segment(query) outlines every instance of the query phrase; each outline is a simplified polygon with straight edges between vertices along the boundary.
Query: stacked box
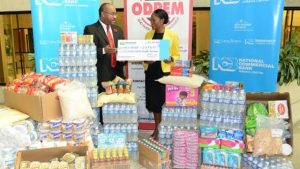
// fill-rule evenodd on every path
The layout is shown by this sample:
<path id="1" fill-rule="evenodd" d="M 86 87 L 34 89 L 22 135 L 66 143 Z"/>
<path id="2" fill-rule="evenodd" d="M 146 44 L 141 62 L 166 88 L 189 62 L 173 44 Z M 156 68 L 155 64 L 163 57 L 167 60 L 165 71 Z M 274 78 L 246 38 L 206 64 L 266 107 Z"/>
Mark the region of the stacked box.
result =
<path id="1" fill-rule="evenodd" d="M 148 169 L 169 169 L 170 167 L 170 160 L 169 158 L 170 154 L 170 150 L 166 147 L 160 144 L 154 140 L 152 139 L 147 139 L 149 140 L 143 139 L 138 142 L 139 156 L 139 163 Z"/>

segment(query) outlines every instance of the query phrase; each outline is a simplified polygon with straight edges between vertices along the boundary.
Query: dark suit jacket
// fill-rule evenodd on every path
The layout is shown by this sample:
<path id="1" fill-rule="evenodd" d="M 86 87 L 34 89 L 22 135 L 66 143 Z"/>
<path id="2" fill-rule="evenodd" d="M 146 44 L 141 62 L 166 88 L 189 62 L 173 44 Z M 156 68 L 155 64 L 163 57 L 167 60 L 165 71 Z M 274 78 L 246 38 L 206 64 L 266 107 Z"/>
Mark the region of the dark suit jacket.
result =
<path id="1" fill-rule="evenodd" d="M 114 79 L 116 75 L 121 77 L 124 78 L 123 68 L 124 64 L 125 63 L 119 62 L 117 60 L 117 64 L 115 68 L 111 68 L 111 54 L 103 54 L 103 48 L 108 45 L 109 45 L 109 42 L 106 34 L 104 30 L 104 29 L 99 21 L 95 23 L 90 25 L 85 26 L 84 33 L 86 35 L 93 35 L 94 37 L 94 42 L 97 47 L 97 62 L 96 66 L 97 66 L 98 88 L 99 92 L 103 92 L 104 88 L 102 87 L 101 82 L 106 81 L 110 81 Z M 124 39 L 124 35 L 123 30 L 119 27 L 115 25 L 111 25 L 111 27 L 114 39 L 115 46 L 117 49 L 118 43 L 118 39 Z"/>

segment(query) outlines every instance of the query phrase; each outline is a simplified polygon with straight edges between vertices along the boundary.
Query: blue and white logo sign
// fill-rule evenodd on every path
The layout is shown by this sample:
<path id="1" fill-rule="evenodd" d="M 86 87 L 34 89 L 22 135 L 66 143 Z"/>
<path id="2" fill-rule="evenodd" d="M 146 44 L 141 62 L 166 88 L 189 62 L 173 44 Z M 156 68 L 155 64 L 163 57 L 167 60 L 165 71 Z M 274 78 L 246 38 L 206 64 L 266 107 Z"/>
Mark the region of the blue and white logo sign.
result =
<path id="1" fill-rule="evenodd" d="M 243 82 L 247 92 L 272 92 L 276 91 L 281 36 L 282 18 L 284 4 L 284 0 L 211 0 L 211 30 L 210 45 L 211 53 L 209 78 L 217 82 L 222 83 L 226 81 L 234 81 Z"/>
<path id="2" fill-rule="evenodd" d="M 60 38 L 60 32 L 76 32 L 79 34 L 83 34 L 83 30 L 85 25 L 91 24 L 97 21 L 99 17 L 98 12 L 100 1 L 98 0 L 31 0 L 32 17 L 33 23 L 34 42 L 36 65 L 36 69 L 38 73 L 57 75 L 59 70 L 58 65 L 58 47 L 61 41 Z"/>

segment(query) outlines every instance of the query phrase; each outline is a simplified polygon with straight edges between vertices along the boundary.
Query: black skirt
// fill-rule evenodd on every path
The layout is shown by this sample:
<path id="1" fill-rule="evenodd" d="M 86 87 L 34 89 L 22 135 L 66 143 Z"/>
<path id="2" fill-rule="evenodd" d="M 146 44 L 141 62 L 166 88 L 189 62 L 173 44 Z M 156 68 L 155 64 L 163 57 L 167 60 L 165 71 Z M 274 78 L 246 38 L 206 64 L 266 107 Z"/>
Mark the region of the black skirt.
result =
<path id="1" fill-rule="evenodd" d="M 161 65 L 161 61 L 157 61 L 153 63 L 148 65 L 148 68 L 145 72 L 145 81 L 146 101 L 146 107 L 149 112 L 157 113 L 161 113 L 163 104 L 165 103 L 165 84 L 162 84 L 156 81 L 157 80 L 162 77 L 169 74 L 170 73 L 164 73 L 162 70 Z M 164 33 L 155 33 L 152 39 L 163 39 L 163 37 Z"/>
<path id="2" fill-rule="evenodd" d="M 163 73 L 163 72 L 161 68 L 161 62 L 159 61 L 157 61 L 149 65 L 147 71 L 145 71 L 145 81 L 146 101 L 146 107 L 148 111 L 155 113 L 161 113 L 163 104 L 165 103 L 165 84 L 162 84 L 156 81 L 158 79 L 169 74 L 170 73 Z"/>

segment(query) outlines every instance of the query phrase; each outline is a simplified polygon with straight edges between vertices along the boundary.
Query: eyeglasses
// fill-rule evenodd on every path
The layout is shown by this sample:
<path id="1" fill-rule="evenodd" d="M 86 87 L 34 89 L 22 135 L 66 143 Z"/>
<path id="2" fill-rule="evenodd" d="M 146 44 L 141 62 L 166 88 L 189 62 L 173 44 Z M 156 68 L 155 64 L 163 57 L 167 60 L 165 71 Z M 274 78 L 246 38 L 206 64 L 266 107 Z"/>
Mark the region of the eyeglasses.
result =
<path id="1" fill-rule="evenodd" d="M 102 11 L 108 14 L 109 15 L 114 16 L 112 17 L 117 17 L 117 14 L 114 12 L 111 13 L 106 11 Z"/>

